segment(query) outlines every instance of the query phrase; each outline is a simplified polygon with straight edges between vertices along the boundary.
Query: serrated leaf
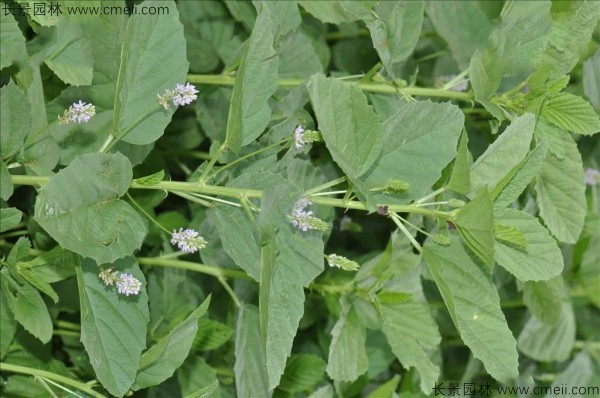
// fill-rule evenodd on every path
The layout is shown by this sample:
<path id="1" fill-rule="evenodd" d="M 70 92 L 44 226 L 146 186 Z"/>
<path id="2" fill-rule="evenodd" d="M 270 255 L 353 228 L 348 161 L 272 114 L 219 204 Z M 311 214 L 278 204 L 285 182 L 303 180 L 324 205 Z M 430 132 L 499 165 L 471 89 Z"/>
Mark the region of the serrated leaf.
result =
<path id="1" fill-rule="evenodd" d="M 515 201 L 526 188 L 535 176 L 537 175 L 543 164 L 546 156 L 548 147 L 543 140 L 535 149 L 528 153 L 524 159 L 516 166 L 497 184 L 491 194 L 494 199 L 494 207 L 506 207 Z"/>
<path id="2" fill-rule="evenodd" d="M 366 331 L 365 326 L 358 316 L 357 312 L 352 302 L 344 298 L 340 299 L 342 306 L 342 310 L 338 319 L 331 332 L 331 342 L 329 348 L 329 352 L 328 361 L 326 369 L 328 375 L 335 381 L 354 381 L 368 370 L 368 360 L 365 346 L 366 340 Z"/>
<path id="3" fill-rule="evenodd" d="M 539 139 L 546 141 L 549 152 L 561 160 L 565 155 L 565 141 L 569 141 L 569 134 L 565 131 L 549 123 L 545 118 L 540 116 L 537 121 L 536 125 L 535 134 Z"/>
<path id="4" fill-rule="evenodd" d="M 529 151 L 529 146 L 532 138 L 535 125 L 535 115 L 528 113 L 514 119 L 507 129 L 498 137 L 474 163 L 471 170 L 471 193 L 476 193 L 486 186 L 491 190 L 516 166 L 523 160 Z"/>
<path id="5" fill-rule="evenodd" d="M 237 73 L 232 95 L 227 124 L 227 131 L 225 143 L 232 152 L 238 153 L 243 146 L 252 142 L 264 131 L 268 124 L 271 116 L 271 110 L 267 101 L 276 90 L 277 86 L 278 57 L 273 48 L 274 37 L 272 31 L 273 18 L 269 8 L 264 8 L 258 16 L 248 43 L 247 49 Z"/>
<path id="6" fill-rule="evenodd" d="M 43 279 L 39 277 L 29 269 L 25 268 L 26 269 L 19 269 L 18 272 L 21 277 L 30 284 L 38 290 L 45 294 L 54 301 L 55 305 L 57 303 L 59 298 L 56 292 L 48 282 Z"/>
<path id="7" fill-rule="evenodd" d="M 420 376 L 420 387 L 422 392 L 427 393 L 431 391 L 440 375 L 440 368 L 432 360 L 433 353 L 438 347 L 441 340 L 440 334 L 427 306 L 421 303 L 409 302 L 411 303 L 391 304 L 383 303 L 379 306 L 383 331 L 395 355 L 406 369 L 414 367 Z"/>
<path id="8" fill-rule="evenodd" d="M 552 234 L 561 241 L 568 243 L 575 243 L 583 227 L 586 211 L 585 186 L 581 156 L 576 143 L 567 135 L 564 142 L 565 154 L 564 158 L 560 159 L 550 153 L 546 157 L 545 161 L 536 179 L 535 187 L 540 214 L 546 225 Z"/>
<path id="9" fill-rule="evenodd" d="M 298 29 L 291 32 L 278 40 L 276 50 L 279 55 L 279 78 L 306 79 L 316 73 L 322 73 L 324 69 L 315 46 L 314 39 L 302 29 Z M 266 1 L 265 4 L 294 4 L 291 2 L 280 2 Z"/>
<path id="10" fill-rule="evenodd" d="M 449 103 L 435 103 L 428 101 L 421 101 L 407 104 L 384 122 L 383 147 L 379 158 L 362 178 L 367 189 L 381 189 L 391 179 L 398 179 L 408 184 L 408 189 L 403 193 L 391 195 L 373 192 L 372 196 L 379 202 L 393 204 L 402 204 L 424 196 L 431 187 L 441 176 L 442 170 L 455 158 L 457 151 L 457 143 L 460 136 L 464 121 L 464 116 L 458 107 Z"/>
<path id="11" fill-rule="evenodd" d="M 261 336 L 259 313 L 257 308 L 249 304 L 245 304 L 239 309 L 236 327 L 235 350 L 235 361 L 234 368 L 237 397 L 243 398 L 264 397 L 268 398 L 271 396 L 268 385 L 268 377 L 266 367 L 266 359 Z"/>
<path id="12" fill-rule="evenodd" d="M 0 160 L 0 198 L 3 200 L 8 200 L 12 195 L 14 191 L 14 187 L 13 185 L 12 178 L 8 169 L 4 162 L 5 161 Z"/>
<path id="13" fill-rule="evenodd" d="M 286 366 L 285 371 L 281 379 L 281 382 L 278 388 L 292 393 L 310 390 L 322 379 L 325 373 L 326 362 L 321 357 L 309 354 L 293 354 L 288 360 Z"/>
<path id="14" fill-rule="evenodd" d="M 97 378 L 111 394 L 121 397 L 128 391 L 135 381 L 142 351 L 146 346 L 146 328 L 149 321 L 148 300 L 145 285 L 145 279 L 133 256 L 116 261 L 112 265 L 116 271 L 129 273 L 143 283 L 140 294 L 126 297 L 119 295 L 114 287 L 107 287 L 98 276 L 100 270 L 96 262 L 88 258 L 81 260 L 81 268 L 77 268 L 77 273 L 81 310 L 81 340 L 89 357 Z"/>
<path id="15" fill-rule="evenodd" d="M 30 130 L 31 118 L 31 106 L 27 97 L 15 83 L 11 80 L 8 84 L 0 89 L 0 102 L 1 106 L 0 119 L 0 145 L 1 159 L 8 159 L 17 153 L 21 148 Z"/>
<path id="16" fill-rule="evenodd" d="M 177 83 L 184 84 L 189 65 L 186 59 L 185 44 L 182 25 L 179 20 L 176 5 L 170 1 L 162 0 L 153 2 L 153 6 L 165 7 L 169 10 L 153 15 L 133 14 L 128 20 L 126 30 L 122 39 L 122 49 L 114 104 L 113 125 L 113 135 L 131 144 L 142 145 L 156 141 L 163 133 L 172 116 L 172 111 L 166 111 L 158 104 L 157 93 L 163 96 L 165 89 L 174 90 Z"/>
<path id="17" fill-rule="evenodd" d="M 0 16 L 0 69 L 3 69 L 13 64 L 13 63 L 25 61 L 27 55 L 25 38 L 11 12 L 3 12 Z"/>
<path id="18" fill-rule="evenodd" d="M 550 122 L 559 127 L 577 134 L 588 135 L 593 135 L 600 131 L 600 119 L 590 104 L 584 99 L 570 93 L 563 92 L 549 97 L 544 103 L 541 109 L 541 115 Z"/>
<path id="19" fill-rule="evenodd" d="M 161 170 L 157 172 L 147 176 L 138 178 L 133 180 L 136 183 L 143 186 L 151 186 L 156 185 L 163 180 L 165 175 L 164 170 Z"/>
<path id="20" fill-rule="evenodd" d="M 461 135 L 458 146 L 457 154 L 454 163 L 448 184 L 448 188 L 458 193 L 465 194 L 469 193 L 471 189 L 470 176 L 470 171 L 472 164 L 472 156 L 468 148 L 468 136 L 465 129 Z"/>
<path id="21" fill-rule="evenodd" d="M 305 10 L 316 18 L 326 23 L 330 23 L 339 24 L 343 22 L 350 22 L 359 18 L 359 17 L 347 11 L 342 4 L 342 2 L 337 0 L 324 2 L 318 2 L 307 0 L 299 0 L 298 2 Z"/>
<path id="22" fill-rule="evenodd" d="M 134 209 L 125 202 L 119 199 L 128 189 L 132 176 L 131 164 L 128 159 L 119 153 L 113 154 L 90 154 L 79 157 L 70 165 L 51 177 L 47 185 L 41 189 L 36 201 L 34 218 L 62 247 L 96 260 L 99 264 L 108 263 L 131 254 L 140 247 L 146 232 L 145 223 Z"/>
<path id="23" fill-rule="evenodd" d="M 135 391 L 152 386 L 160 384 L 168 378 L 172 376 L 175 370 L 179 368 L 189 354 L 195 336 L 198 329 L 198 321 L 207 311 L 211 299 L 210 295 L 205 301 L 184 320 L 175 326 L 167 335 L 163 337 L 154 345 L 147 350 L 140 358 L 139 367 L 135 381 L 131 389 Z"/>
<path id="24" fill-rule="evenodd" d="M 229 341 L 234 331 L 227 325 L 207 318 L 203 318 L 198 323 L 198 328 L 193 344 L 194 349 L 202 351 L 214 350 Z"/>
<path id="25" fill-rule="evenodd" d="M 264 7 L 269 8 L 274 19 L 274 25 L 276 25 L 276 30 L 277 34 L 282 36 L 294 31 L 299 27 L 302 21 L 302 18 L 296 1 L 286 1 L 282 2 L 266 1 L 253 1 L 256 8 L 258 2 Z"/>
<path id="26" fill-rule="evenodd" d="M 22 217 L 22 213 L 18 209 L 10 207 L 12 208 L 0 209 L 0 233 L 8 230 L 13 228 L 19 224 Z"/>
<path id="27" fill-rule="evenodd" d="M 519 230 L 511 226 L 505 225 L 495 222 L 494 225 L 494 236 L 495 240 L 501 242 L 518 250 L 527 251 L 527 241 L 523 233 Z"/>
<path id="28" fill-rule="evenodd" d="M 479 257 L 488 268 L 491 274 L 494 261 L 494 211 L 490 196 L 486 189 L 482 189 L 474 199 L 461 208 L 455 220 L 455 224 L 462 239 L 478 258 Z"/>
<path id="29" fill-rule="evenodd" d="M 395 376 L 371 392 L 366 398 L 374 398 L 393 397 L 400 381 L 400 375 L 395 375 Z"/>
<path id="30" fill-rule="evenodd" d="M 496 238 L 495 253 L 495 260 L 503 267 L 522 281 L 534 281 L 547 280 L 560 274 L 563 269 L 563 263 L 561 251 L 547 229 L 542 226 L 536 218 L 522 211 L 509 208 L 505 209 L 496 209 L 494 215 L 498 223 L 514 229 L 522 234 L 519 238 L 519 245 L 522 239 L 526 241 L 526 247 L 514 248 L 514 238 L 507 244 L 506 240 Z"/>
<path id="31" fill-rule="evenodd" d="M 598 73 L 600 70 L 600 47 L 595 51 L 594 55 L 584 62 L 583 67 L 583 89 L 585 94 L 590 101 L 594 108 L 598 111 L 600 110 L 600 73 Z"/>
<path id="32" fill-rule="evenodd" d="M 543 322 L 534 316 L 529 319 L 522 330 L 518 338 L 518 349 L 526 355 L 539 361 L 563 361 L 568 358 L 575 342 L 576 325 L 572 305 L 567 302 L 563 302 L 561 306 L 561 314 L 557 323 L 553 325 L 549 325 Z"/>
<path id="33" fill-rule="evenodd" d="M 82 29 L 79 23 L 71 19 L 65 18 L 60 18 L 53 32 L 52 37 L 53 44 L 46 49 L 47 53 L 45 60 L 46 65 L 64 82 L 74 86 L 89 85 L 92 83 L 93 71 L 93 59 L 91 47 L 88 40 L 84 37 Z"/>
<path id="34" fill-rule="evenodd" d="M 561 314 L 562 301 L 565 297 L 564 283 L 561 276 L 559 276 L 546 281 L 532 282 L 526 282 L 523 287 L 523 301 L 531 313 L 539 320 L 547 324 L 555 324 L 559 321 Z"/>
<path id="35" fill-rule="evenodd" d="M 0 329 L 0 359 L 4 359 L 13 340 L 17 327 L 17 322 L 12 311 L 9 307 L 8 299 L 4 292 L 4 284 L 0 282 L 0 324 L 3 326 Z"/>
<path id="36" fill-rule="evenodd" d="M 19 261 L 29 256 L 31 248 L 31 243 L 28 238 L 21 236 L 14 245 L 6 258 L 6 262 L 13 271 L 16 270 L 16 266 Z"/>
<path id="37" fill-rule="evenodd" d="M 455 234 L 451 234 L 452 241 L 450 246 L 440 246 L 433 243 L 427 243 L 424 247 L 424 259 L 430 271 L 448 309 L 453 321 L 466 345 L 470 348 L 474 356 L 482 361 L 489 374 L 496 379 L 501 381 L 513 378 L 518 375 L 518 355 L 516 349 L 516 342 L 508 326 L 504 315 L 501 310 L 499 297 L 488 270 L 481 264 L 474 261 Z"/>

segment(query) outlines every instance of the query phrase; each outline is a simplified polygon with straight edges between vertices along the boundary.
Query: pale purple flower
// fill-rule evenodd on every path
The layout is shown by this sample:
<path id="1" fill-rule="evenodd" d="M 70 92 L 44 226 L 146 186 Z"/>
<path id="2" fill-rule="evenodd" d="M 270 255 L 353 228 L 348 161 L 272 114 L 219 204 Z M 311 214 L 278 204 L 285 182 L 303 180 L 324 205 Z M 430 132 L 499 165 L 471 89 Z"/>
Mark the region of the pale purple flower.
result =
<path id="1" fill-rule="evenodd" d="M 204 238 L 200 236 L 198 232 L 192 229 L 184 229 L 180 228 L 179 232 L 174 230 L 171 236 L 171 244 L 176 245 L 182 251 L 188 253 L 193 253 L 204 248 L 206 246 L 206 242 Z"/>
<path id="2" fill-rule="evenodd" d="M 325 231 L 327 231 L 329 227 L 327 223 L 314 216 L 312 211 L 307 211 L 305 208 L 313 203 L 310 199 L 303 197 L 295 203 L 291 219 L 291 223 L 293 227 L 297 228 L 302 231 L 306 232 L 310 229 Z"/>
<path id="3" fill-rule="evenodd" d="M 600 177 L 600 171 L 596 169 L 591 168 L 587 168 L 585 171 L 584 178 L 585 184 L 589 186 L 594 186 L 598 184 Z"/>
<path id="4" fill-rule="evenodd" d="M 194 100 L 197 99 L 198 90 L 196 90 L 195 86 L 189 83 L 185 83 L 187 85 L 177 84 L 175 91 L 175 95 L 173 97 L 173 104 L 176 106 L 181 106 L 189 104 Z"/>
<path id="5" fill-rule="evenodd" d="M 295 145 L 296 149 L 301 149 L 306 143 L 304 140 L 304 134 L 305 130 L 303 126 L 299 125 L 295 128 L 294 133 L 294 137 Z"/>
<path id="6" fill-rule="evenodd" d="M 73 103 L 64 113 L 62 117 L 59 116 L 59 123 L 64 125 L 71 123 L 76 123 L 80 124 L 89 122 L 92 116 L 96 114 L 95 106 L 90 103 L 86 103 L 80 100 L 79 102 Z"/>
<path id="7" fill-rule="evenodd" d="M 119 294 L 123 294 L 127 296 L 131 295 L 135 295 L 139 294 L 141 286 L 142 285 L 140 281 L 132 275 L 125 273 L 121 273 L 118 280 L 116 282 L 116 286 Z"/>

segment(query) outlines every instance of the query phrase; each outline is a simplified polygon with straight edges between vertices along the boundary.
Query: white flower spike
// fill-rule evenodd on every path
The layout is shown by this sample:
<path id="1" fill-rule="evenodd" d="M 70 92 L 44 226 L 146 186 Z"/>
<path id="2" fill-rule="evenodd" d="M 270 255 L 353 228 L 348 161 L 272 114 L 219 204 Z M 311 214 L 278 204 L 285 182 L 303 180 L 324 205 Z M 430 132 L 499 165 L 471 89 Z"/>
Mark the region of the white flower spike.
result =
<path id="1" fill-rule="evenodd" d="M 180 228 L 178 232 L 174 230 L 171 236 L 171 244 L 176 245 L 182 251 L 188 253 L 193 253 L 206 247 L 207 242 L 201 235 L 200 237 L 198 232 L 192 229 L 184 229 Z"/>
<path id="2" fill-rule="evenodd" d="M 58 116 L 59 124 L 64 125 L 72 123 L 78 123 L 76 124 L 87 123 L 96 113 L 95 106 L 90 103 L 86 103 L 79 99 L 79 102 L 73 103 L 64 113 L 62 117 Z"/>

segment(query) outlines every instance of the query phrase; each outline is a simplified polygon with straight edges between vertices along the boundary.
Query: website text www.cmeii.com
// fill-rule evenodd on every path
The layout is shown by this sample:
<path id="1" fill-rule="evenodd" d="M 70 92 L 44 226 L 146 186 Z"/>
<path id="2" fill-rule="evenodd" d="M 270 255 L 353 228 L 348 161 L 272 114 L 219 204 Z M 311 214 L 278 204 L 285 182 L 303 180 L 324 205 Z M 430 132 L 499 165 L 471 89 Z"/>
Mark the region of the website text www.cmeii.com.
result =
<path id="1" fill-rule="evenodd" d="M 25 2 L 3 3 L 3 11 L 6 16 L 9 13 L 20 15 L 46 16 L 48 17 L 64 15 L 88 15 L 92 16 L 111 15 L 169 15 L 169 7 L 163 6 L 152 6 L 148 5 L 140 6 L 94 5 L 82 5 L 82 2 L 65 2 Z"/>
<path id="2" fill-rule="evenodd" d="M 437 383 L 433 389 L 434 396 L 476 396 L 481 397 L 505 395 L 512 396 L 522 396 L 531 395 L 535 396 L 544 395 L 569 396 L 600 396 L 600 386 L 570 386 L 566 384 L 562 384 L 557 386 L 493 386 L 488 383 L 445 383 Z"/>

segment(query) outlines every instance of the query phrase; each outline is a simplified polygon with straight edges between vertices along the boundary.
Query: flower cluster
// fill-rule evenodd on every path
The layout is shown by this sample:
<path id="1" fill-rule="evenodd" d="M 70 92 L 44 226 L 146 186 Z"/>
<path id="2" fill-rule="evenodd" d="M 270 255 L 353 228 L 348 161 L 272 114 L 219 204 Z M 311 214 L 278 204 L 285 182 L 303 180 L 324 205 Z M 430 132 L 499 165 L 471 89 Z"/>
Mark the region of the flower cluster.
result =
<path id="1" fill-rule="evenodd" d="M 127 273 L 121 273 L 117 271 L 113 271 L 112 267 L 101 270 L 99 274 L 99 278 L 103 281 L 105 285 L 109 286 L 116 285 L 118 293 L 126 296 L 139 294 L 142 283 L 136 278 L 132 275 Z"/>
<path id="2" fill-rule="evenodd" d="M 327 255 L 327 261 L 330 267 L 336 267 L 346 271 L 354 271 L 359 269 L 359 264 L 354 261 L 350 260 L 346 257 L 335 254 Z"/>
<path id="3" fill-rule="evenodd" d="M 329 227 L 327 223 L 313 216 L 314 213 L 311 211 L 307 211 L 305 208 L 313 203 L 307 198 L 301 198 L 295 203 L 293 213 L 291 218 L 291 222 L 293 226 L 305 232 L 311 229 L 323 231 L 327 231 Z"/>
<path id="4" fill-rule="evenodd" d="M 321 135 L 319 131 L 311 130 L 306 130 L 302 125 L 298 125 L 295 129 L 293 134 L 294 138 L 295 144 L 296 149 L 301 149 L 305 144 L 313 142 L 318 142 L 322 140 Z"/>
<path id="5" fill-rule="evenodd" d="M 175 90 L 166 89 L 164 95 L 157 94 L 158 100 L 160 104 L 164 109 L 168 109 L 170 106 L 169 102 L 171 101 L 175 107 L 186 105 L 197 99 L 197 93 L 199 92 L 194 85 L 187 83 L 184 85 L 177 83 Z"/>
<path id="6" fill-rule="evenodd" d="M 600 171 L 592 168 L 587 168 L 585 171 L 584 180 L 586 185 L 590 186 L 594 186 L 597 185 L 600 180 Z"/>
<path id="7" fill-rule="evenodd" d="M 64 125 L 72 123 L 87 123 L 90 119 L 90 118 L 96 114 L 95 106 L 90 103 L 86 103 L 79 100 L 79 102 L 74 103 L 68 108 L 70 109 L 65 110 L 63 116 L 58 116 L 59 124 Z"/>
<path id="8" fill-rule="evenodd" d="M 184 229 L 180 228 L 178 232 L 174 230 L 171 236 L 171 244 L 176 245 L 182 251 L 188 253 L 193 253 L 206 247 L 207 242 L 201 235 L 200 237 L 198 232 L 192 229 Z"/>
<path id="9" fill-rule="evenodd" d="M 391 179 L 390 178 L 384 187 L 384 193 L 389 194 L 398 193 L 402 193 L 408 190 L 409 188 L 409 184 L 403 181 L 396 179 Z"/>

